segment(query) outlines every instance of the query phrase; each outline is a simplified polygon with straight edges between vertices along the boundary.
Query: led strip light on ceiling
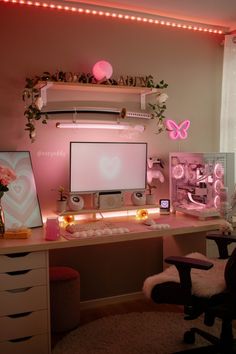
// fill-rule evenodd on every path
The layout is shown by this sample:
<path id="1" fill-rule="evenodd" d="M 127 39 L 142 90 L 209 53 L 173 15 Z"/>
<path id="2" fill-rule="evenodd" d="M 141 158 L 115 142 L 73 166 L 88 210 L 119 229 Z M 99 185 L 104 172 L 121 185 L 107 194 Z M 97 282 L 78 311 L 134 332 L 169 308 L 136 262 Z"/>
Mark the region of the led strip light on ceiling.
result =
<path id="1" fill-rule="evenodd" d="M 52 9 L 69 12 L 75 12 L 79 14 L 84 14 L 103 17 L 109 17 L 122 20 L 128 21 L 139 22 L 181 29 L 191 30 L 199 32 L 217 34 L 225 34 L 229 32 L 229 28 L 225 27 L 178 19 L 169 17 L 161 16 L 154 14 L 150 14 L 142 12 L 127 10 L 119 9 L 96 5 L 83 3 L 78 3 L 75 1 L 58 1 L 50 0 L 46 1 L 22 0 L 0 0 L 1 1 L 7 3 L 40 7 Z"/>

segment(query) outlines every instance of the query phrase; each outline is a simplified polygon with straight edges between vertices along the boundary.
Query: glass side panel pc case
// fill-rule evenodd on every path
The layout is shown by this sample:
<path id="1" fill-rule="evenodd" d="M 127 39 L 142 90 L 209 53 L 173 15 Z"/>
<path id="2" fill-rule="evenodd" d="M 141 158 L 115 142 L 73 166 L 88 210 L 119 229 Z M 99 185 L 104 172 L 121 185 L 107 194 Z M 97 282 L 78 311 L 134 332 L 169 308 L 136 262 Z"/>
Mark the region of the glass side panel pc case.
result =
<path id="1" fill-rule="evenodd" d="M 233 195 L 235 182 L 234 175 L 234 153 L 191 153 L 177 152 L 169 154 L 170 180 L 170 197 L 172 209 L 173 212 L 178 211 L 184 212 L 184 213 L 201 217 L 219 216 L 220 202 L 220 191 L 226 186 L 228 190 L 228 200 Z"/>

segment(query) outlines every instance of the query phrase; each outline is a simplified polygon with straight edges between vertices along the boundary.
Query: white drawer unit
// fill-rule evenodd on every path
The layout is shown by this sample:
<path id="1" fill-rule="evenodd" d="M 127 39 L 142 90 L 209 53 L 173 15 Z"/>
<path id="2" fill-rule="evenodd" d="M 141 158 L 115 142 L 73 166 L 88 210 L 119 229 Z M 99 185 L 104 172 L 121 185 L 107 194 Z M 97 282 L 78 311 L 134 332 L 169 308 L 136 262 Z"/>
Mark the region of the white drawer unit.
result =
<path id="1" fill-rule="evenodd" d="M 10 290 L 6 290 L 0 293 L 0 316 L 2 316 L 20 313 L 31 311 L 39 310 L 47 308 L 47 286 L 36 286 L 34 287 L 29 287 L 17 289 Z"/>
<path id="2" fill-rule="evenodd" d="M 27 252 L 17 253 L 2 255 L 0 257 L 0 273 L 4 272 L 17 271 L 27 269 L 45 268 L 47 263 L 47 254 L 44 250 L 40 252 Z"/>
<path id="3" fill-rule="evenodd" d="M 5 316 L 0 318 L 0 329 L 1 327 L 0 336 L 0 341 L 10 340 L 13 338 L 21 338 L 34 335 L 45 332 L 45 328 L 47 328 L 47 310 L 40 310 L 42 311 L 28 312 L 15 315 Z"/>
<path id="4" fill-rule="evenodd" d="M 46 354 L 50 353 L 49 349 L 47 349 L 48 345 L 48 334 L 40 334 L 42 335 L 28 336 L 26 337 L 9 340 L 2 342 L 0 342 L 0 353 L 5 354 Z"/>
<path id="5" fill-rule="evenodd" d="M 0 335 L 0 353 L 9 354 L 50 354 L 50 336 L 49 303 L 48 258 L 47 251 L 30 252 L 16 253 L 0 255 L 0 328 L 2 329 Z"/>
<path id="6" fill-rule="evenodd" d="M 45 268 L 39 268 L 37 269 L 29 269 L 23 270 L 13 271 L 2 273 L 0 273 L 0 291 L 14 289 L 24 287 L 29 287 L 33 286 L 46 285 L 47 283 L 47 269 Z"/>

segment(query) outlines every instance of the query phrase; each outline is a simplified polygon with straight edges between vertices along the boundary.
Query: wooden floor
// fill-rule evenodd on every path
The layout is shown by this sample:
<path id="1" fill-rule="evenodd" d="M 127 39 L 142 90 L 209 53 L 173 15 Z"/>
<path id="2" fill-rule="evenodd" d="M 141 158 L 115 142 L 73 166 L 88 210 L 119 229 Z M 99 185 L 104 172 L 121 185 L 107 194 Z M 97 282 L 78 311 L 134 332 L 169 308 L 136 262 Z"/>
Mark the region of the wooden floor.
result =
<path id="1" fill-rule="evenodd" d="M 183 312 L 183 308 L 180 306 L 174 305 L 160 304 L 156 304 L 150 301 L 145 299 L 136 300 L 119 303 L 111 304 L 103 306 L 96 306 L 96 308 L 85 309 L 80 311 L 80 327 L 88 323 L 103 317 L 109 316 L 117 314 L 123 314 L 133 312 L 159 311 L 160 312 Z M 52 334 L 52 347 L 54 347 L 56 343 L 68 333 L 62 333 L 60 334 Z"/>

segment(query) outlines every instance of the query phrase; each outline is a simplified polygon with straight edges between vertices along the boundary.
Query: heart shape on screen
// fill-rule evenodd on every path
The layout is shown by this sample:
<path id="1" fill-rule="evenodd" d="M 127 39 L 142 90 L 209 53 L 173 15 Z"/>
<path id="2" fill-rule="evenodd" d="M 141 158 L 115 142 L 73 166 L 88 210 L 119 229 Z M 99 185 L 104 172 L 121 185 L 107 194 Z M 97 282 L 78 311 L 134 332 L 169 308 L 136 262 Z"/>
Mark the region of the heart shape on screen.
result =
<path id="1" fill-rule="evenodd" d="M 119 173 L 121 165 L 121 162 L 119 157 L 115 156 L 115 157 L 108 158 L 110 157 L 102 157 L 100 161 L 100 167 L 102 175 L 106 177 L 106 178 L 110 180 L 112 179 Z"/>

